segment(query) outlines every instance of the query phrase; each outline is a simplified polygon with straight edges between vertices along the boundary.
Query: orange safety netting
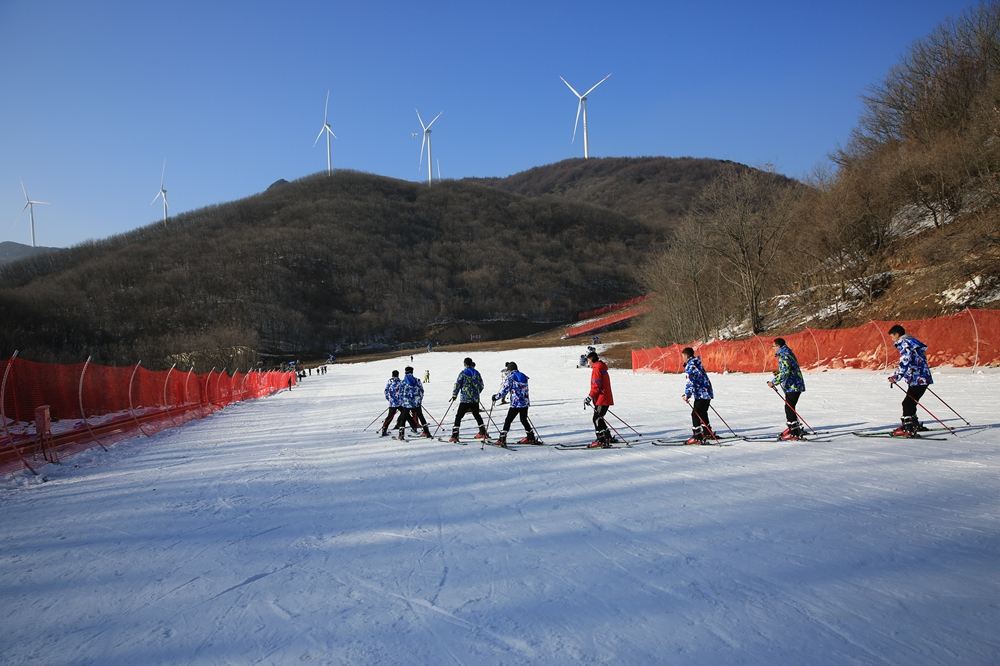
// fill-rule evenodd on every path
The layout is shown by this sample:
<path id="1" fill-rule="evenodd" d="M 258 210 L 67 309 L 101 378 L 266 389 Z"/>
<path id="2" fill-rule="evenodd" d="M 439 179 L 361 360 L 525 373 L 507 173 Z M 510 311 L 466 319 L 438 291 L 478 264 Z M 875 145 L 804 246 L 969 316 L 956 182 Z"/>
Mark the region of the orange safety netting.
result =
<path id="1" fill-rule="evenodd" d="M 632 319 L 648 312 L 649 306 L 642 304 L 638 304 L 623 310 L 619 311 L 589 320 L 580 322 L 567 328 L 563 337 L 572 337 L 598 331 L 615 324 Z"/>
<path id="2" fill-rule="evenodd" d="M 776 369 L 771 343 L 775 337 L 783 337 L 794 352 L 803 368 L 847 368 L 887 369 L 897 364 L 898 355 L 887 332 L 892 325 L 899 324 L 910 334 L 928 345 L 927 358 L 931 366 L 949 365 L 957 367 L 970 367 L 1000 364 L 1000 310 L 968 309 L 960 313 L 930 319 L 906 321 L 873 321 L 858 327 L 828 330 L 807 328 L 800 332 L 788 334 L 771 334 L 740 340 L 720 340 L 704 343 L 675 344 L 668 347 L 633 350 L 632 355 L 632 369 L 649 369 L 664 372 L 681 372 L 683 368 L 681 350 L 690 345 L 701 358 L 705 369 L 711 371 L 764 372 Z"/>
<path id="3" fill-rule="evenodd" d="M 151 371 L 140 366 L 116 367 L 86 363 L 63 365 L 32 362 L 14 357 L 0 363 L 0 470 L 6 471 L 22 466 L 30 466 L 29 460 L 39 454 L 41 439 L 35 427 L 36 408 L 47 406 L 51 420 L 51 440 L 46 439 L 45 458 L 98 446 L 141 433 L 146 435 L 202 417 L 235 402 L 267 396 L 296 384 L 295 373 L 283 371 L 235 373 L 213 371 L 199 374 L 189 371 Z"/>

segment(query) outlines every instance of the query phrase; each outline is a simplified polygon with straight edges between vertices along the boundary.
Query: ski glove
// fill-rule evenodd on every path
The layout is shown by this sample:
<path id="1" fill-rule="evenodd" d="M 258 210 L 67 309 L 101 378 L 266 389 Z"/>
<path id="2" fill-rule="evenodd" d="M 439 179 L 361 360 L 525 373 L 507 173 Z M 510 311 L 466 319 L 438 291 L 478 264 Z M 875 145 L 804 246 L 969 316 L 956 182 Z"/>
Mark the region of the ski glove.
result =
<path id="1" fill-rule="evenodd" d="M 587 407 L 591 406 L 592 402 L 592 398 L 589 395 L 584 401 L 584 406 Z"/>
<path id="2" fill-rule="evenodd" d="M 456 400 L 456 396 L 453 395 L 450 400 L 449 402 L 454 402 Z"/>
<path id="3" fill-rule="evenodd" d="M 493 402 L 497 402 L 500 398 L 500 394 L 495 394 L 491 396 L 492 403 Z"/>

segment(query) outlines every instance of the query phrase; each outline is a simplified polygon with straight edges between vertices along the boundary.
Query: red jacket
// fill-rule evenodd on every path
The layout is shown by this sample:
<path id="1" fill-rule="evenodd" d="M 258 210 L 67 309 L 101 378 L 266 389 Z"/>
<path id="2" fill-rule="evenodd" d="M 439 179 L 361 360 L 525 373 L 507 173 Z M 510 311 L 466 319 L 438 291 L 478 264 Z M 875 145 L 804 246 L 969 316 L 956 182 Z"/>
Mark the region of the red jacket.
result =
<path id="1" fill-rule="evenodd" d="M 591 387 L 589 395 L 595 405 L 600 406 L 610 406 L 614 405 L 610 379 L 608 372 L 607 365 L 602 361 L 593 361 L 592 366 Z"/>

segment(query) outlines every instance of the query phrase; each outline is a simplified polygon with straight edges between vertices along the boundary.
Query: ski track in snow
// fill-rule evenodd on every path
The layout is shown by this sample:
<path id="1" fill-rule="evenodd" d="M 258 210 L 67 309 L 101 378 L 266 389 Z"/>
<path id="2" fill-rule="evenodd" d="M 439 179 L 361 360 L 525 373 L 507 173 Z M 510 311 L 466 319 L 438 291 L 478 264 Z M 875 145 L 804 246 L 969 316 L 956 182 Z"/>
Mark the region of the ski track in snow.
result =
<path id="1" fill-rule="evenodd" d="M 852 370 L 809 373 L 800 411 L 816 428 L 839 431 L 823 443 L 738 442 L 728 447 L 653 447 L 580 452 L 521 446 L 515 451 L 418 439 L 401 442 L 360 431 L 385 405 L 381 391 L 391 371 L 410 363 L 401 359 L 331 367 L 328 375 L 308 377 L 291 392 L 235 406 L 183 427 L 77 456 L 43 469 L 47 483 L 22 472 L 0 481 L 0 614 L 4 628 L 0 649 L 5 664 L 725 664 L 997 664 L 1000 656 L 1000 409 L 990 390 L 1000 372 L 938 369 L 934 388 L 975 423 L 994 426 L 933 442 L 855 438 L 847 431 L 896 423 L 902 394 L 886 388 L 885 373 Z M 532 419 L 549 444 L 587 442 L 593 432 L 583 402 L 590 370 L 574 368 L 580 347 L 473 354 L 491 394 L 498 386 L 504 361 L 515 360 L 531 379 Z M 685 436 L 690 412 L 680 400 L 682 377 L 611 370 L 617 413 L 650 438 Z M 782 405 L 764 385 L 765 375 L 712 375 L 718 412 L 738 431 L 759 436 L 783 428 Z M 416 376 L 432 371 L 425 404 L 436 417 L 443 414 L 464 354 L 435 352 L 415 357 Z M 941 418 L 952 414 L 932 397 L 926 404 Z M 493 421 L 502 422 L 506 406 L 493 409 Z M 475 432 L 468 416 L 462 432 Z"/>

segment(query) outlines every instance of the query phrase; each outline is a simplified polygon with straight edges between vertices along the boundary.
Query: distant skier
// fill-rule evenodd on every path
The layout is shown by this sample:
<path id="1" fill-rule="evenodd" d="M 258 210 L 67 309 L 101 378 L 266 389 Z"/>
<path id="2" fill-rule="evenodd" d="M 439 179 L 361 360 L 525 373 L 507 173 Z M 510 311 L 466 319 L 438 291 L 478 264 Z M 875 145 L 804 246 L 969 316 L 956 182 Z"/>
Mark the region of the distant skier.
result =
<path id="1" fill-rule="evenodd" d="M 388 416 L 384 419 L 381 430 L 381 436 L 388 436 L 388 428 L 394 415 L 400 410 L 402 398 L 401 394 L 402 386 L 398 370 L 393 370 L 384 390 L 385 397 L 389 404 L 389 409 Z"/>
<path id="2" fill-rule="evenodd" d="M 430 374 L 429 369 L 425 370 L 424 377 L 423 381 L 425 384 L 430 382 Z"/>
<path id="3" fill-rule="evenodd" d="M 475 364 L 472 359 L 467 357 L 463 360 L 464 369 L 459 373 L 454 386 L 451 401 L 454 402 L 460 395 L 460 401 L 449 442 L 458 442 L 461 422 L 465 414 L 471 412 L 479 427 L 476 439 L 487 439 L 486 429 L 480 413 L 480 396 L 485 384 L 480 374 L 475 368 Z"/>
<path id="4" fill-rule="evenodd" d="M 506 367 L 507 373 L 500 391 L 492 397 L 493 402 L 503 401 L 509 393 L 511 397 L 510 406 L 497 442 L 501 446 L 506 447 L 506 436 L 515 417 L 520 417 L 520 421 L 527 435 L 517 443 L 522 444 L 533 444 L 537 441 L 527 415 L 530 404 L 529 398 L 528 377 L 519 371 L 516 362 L 507 362 Z"/>
<path id="5" fill-rule="evenodd" d="M 410 365 L 404 368 L 404 376 L 401 382 L 401 397 L 400 414 L 394 427 L 398 432 L 398 439 L 405 440 L 405 429 L 408 422 L 413 429 L 423 428 L 422 437 L 430 438 L 431 434 L 421 407 L 424 391 L 421 381 L 413 375 L 413 369 Z"/>
<path id="6" fill-rule="evenodd" d="M 690 399 L 694 399 L 691 415 L 693 435 L 687 440 L 686 444 L 700 444 L 710 439 L 714 439 L 715 435 L 710 426 L 708 413 L 711 401 L 714 397 L 713 388 L 711 382 L 703 368 L 700 357 L 695 356 L 693 348 L 687 347 L 682 350 L 685 361 L 684 373 L 687 380 L 682 398 L 686 403 L 690 404 Z"/>
<path id="7" fill-rule="evenodd" d="M 604 417 L 605 417 L 610 407 L 614 404 L 609 373 L 606 364 L 600 360 L 596 351 L 591 351 L 587 356 L 588 363 L 592 369 L 590 393 L 584 402 L 585 407 L 593 406 L 593 417 L 596 439 L 590 443 L 589 448 L 610 448 L 612 444 L 612 437 Z"/>
<path id="8" fill-rule="evenodd" d="M 905 329 L 897 324 L 890 328 L 889 334 L 900 355 L 898 370 L 887 378 L 891 385 L 905 379 L 908 385 L 906 396 L 902 402 L 902 412 L 901 425 L 892 432 L 893 437 L 917 437 L 920 430 L 924 430 L 916 415 L 917 404 L 933 381 L 930 369 L 926 359 L 926 345 L 912 336 L 905 333 Z"/>
<path id="9" fill-rule="evenodd" d="M 805 390 L 805 382 L 798 362 L 793 352 L 787 345 L 785 340 L 779 337 L 773 340 L 774 353 L 778 360 L 778 369 L 772 379 L 766 383 L 770 387 L 780 386 L 784 392 L 786 425 L 786 429 L 779 435 L 779 439 L 785 441 L 797 441 L 802 439 L 802 432 L 798 417 L 794 409 L 801 395 Z"/>

